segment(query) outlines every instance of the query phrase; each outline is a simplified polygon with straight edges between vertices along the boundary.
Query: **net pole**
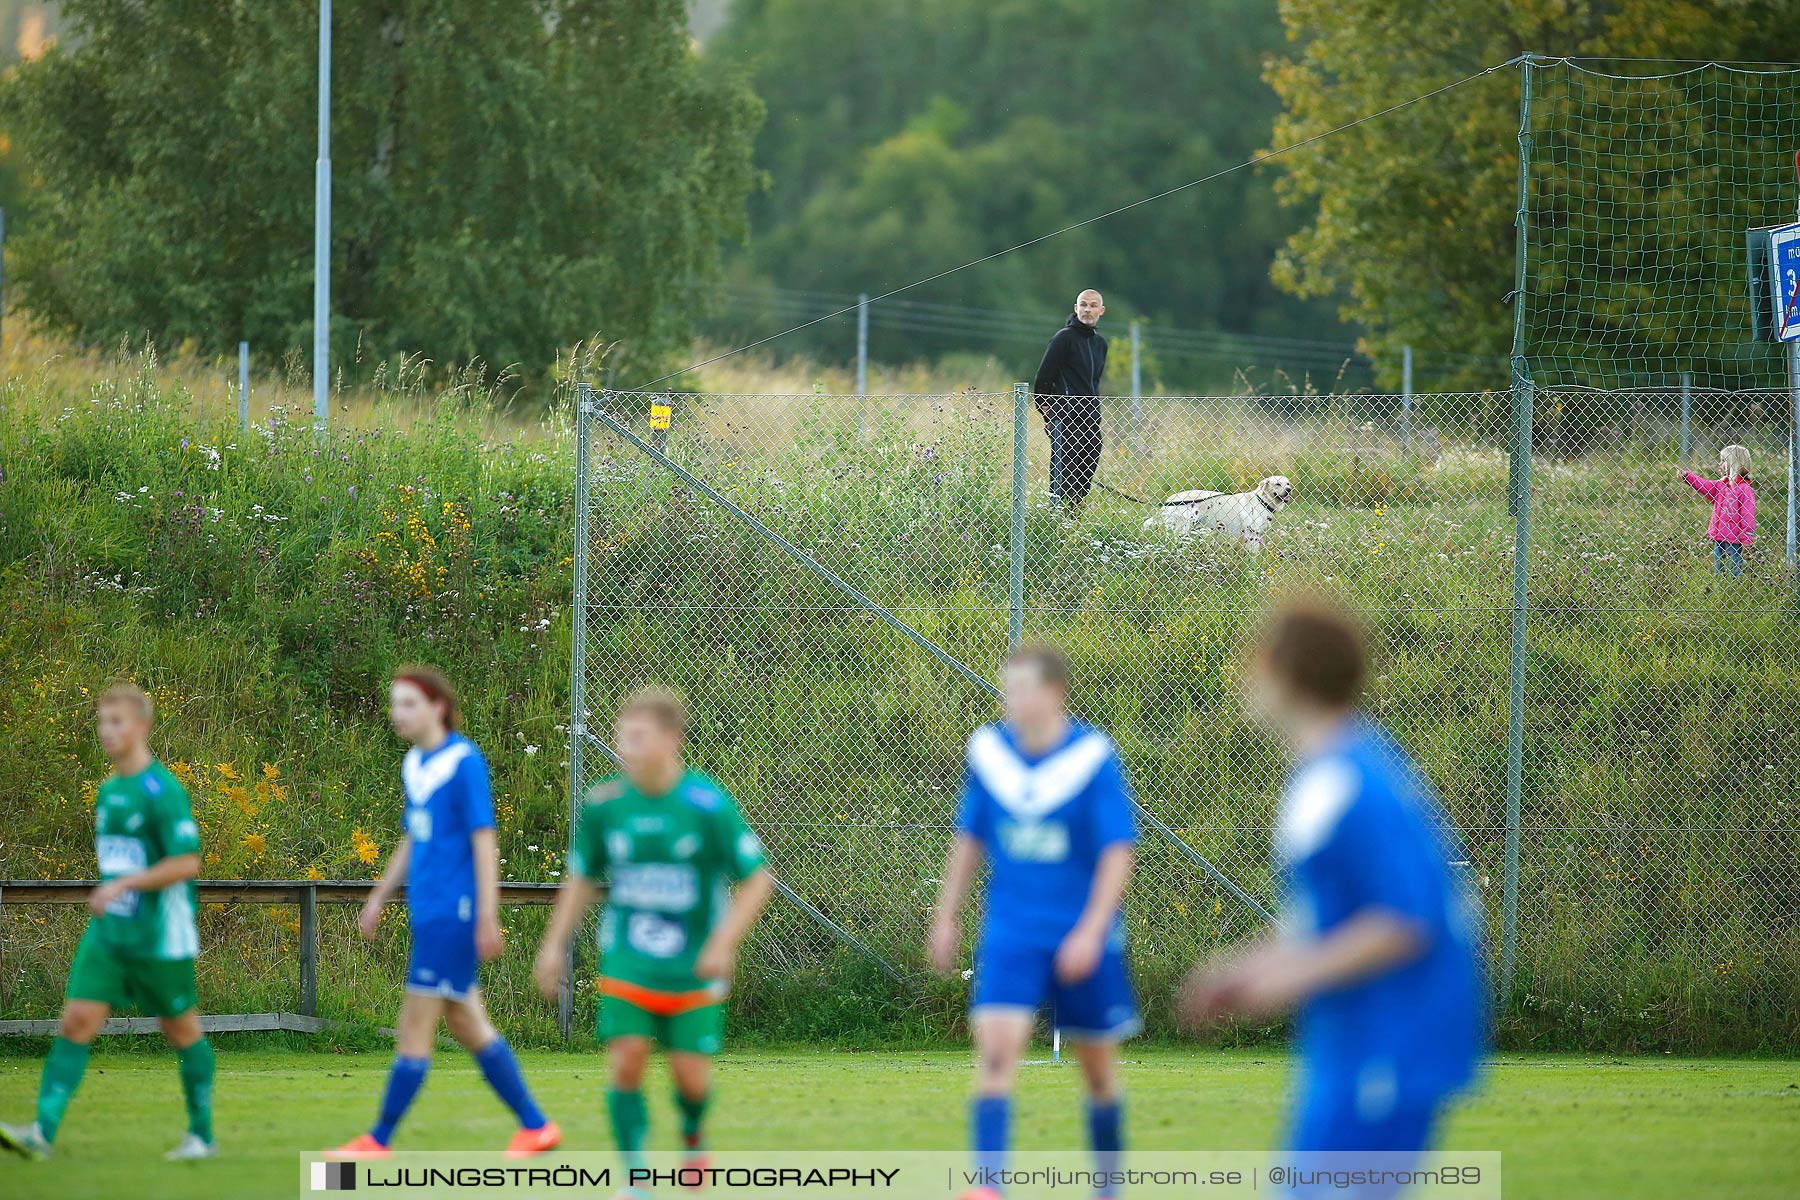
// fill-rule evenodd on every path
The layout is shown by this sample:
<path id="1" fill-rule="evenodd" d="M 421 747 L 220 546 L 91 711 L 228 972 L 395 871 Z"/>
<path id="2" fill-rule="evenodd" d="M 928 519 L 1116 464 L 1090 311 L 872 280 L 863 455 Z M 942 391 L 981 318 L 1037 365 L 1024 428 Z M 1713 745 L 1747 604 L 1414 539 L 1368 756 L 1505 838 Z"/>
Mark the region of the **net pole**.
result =
<path id="1" fill-rule="evenodd" d="M 1532 65 L 1529 60 L 1522 63 L 1520 100 L 1515 329 L 1512 366 L 1513 421 L 1508 502 L 1514 522 L 1513 575 L 1509 685 L 1501 953 L 1498 986 L 1503 1001 L 1511 996 L 1517 956 L 1517 922 L 1523 778 L 1525 681 L 1528 629 L 1529 506 L 1533 423 L 1533 390 L 1525 356 L 1528 291 L 1530 125 Z"/>

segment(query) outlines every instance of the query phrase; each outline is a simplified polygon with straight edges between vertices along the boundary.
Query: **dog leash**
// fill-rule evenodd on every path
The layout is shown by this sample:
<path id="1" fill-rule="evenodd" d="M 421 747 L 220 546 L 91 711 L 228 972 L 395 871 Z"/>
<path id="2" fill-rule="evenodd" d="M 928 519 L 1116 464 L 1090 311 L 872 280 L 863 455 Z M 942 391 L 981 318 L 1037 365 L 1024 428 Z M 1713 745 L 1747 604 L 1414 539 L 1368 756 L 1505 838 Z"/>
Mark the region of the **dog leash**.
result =
<path id="1" fill-rule="evenodd" d="M 1101 480 L 1095 479 L 1092 484 L 1102 490 L 1142 506 L 1153 507 L 1153 503 L 1147 500 L 1111 486 Z"/>

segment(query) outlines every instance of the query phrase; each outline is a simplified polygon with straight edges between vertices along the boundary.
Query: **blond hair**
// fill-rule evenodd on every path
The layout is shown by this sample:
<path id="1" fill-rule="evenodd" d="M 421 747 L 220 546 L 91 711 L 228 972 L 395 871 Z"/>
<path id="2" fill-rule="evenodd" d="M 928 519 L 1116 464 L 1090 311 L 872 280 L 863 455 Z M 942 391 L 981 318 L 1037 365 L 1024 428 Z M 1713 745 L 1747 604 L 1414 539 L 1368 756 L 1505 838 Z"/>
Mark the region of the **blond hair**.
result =
<path id="1" fill-rule="evenodd" d="M 687 712 L 685 702 L 679 693 L 665 687 L 647 686 L 632 692 L 623 700 L 618 711 L 619 721 L 631 716 L 642 716 L 652 720 L 666 731 L 680 737 L 687 732 Z"/>
<path id="2" fill-rule="evenodd" d="M 154 721 L 154 703 L 150 695 L 143 689 L 130 681 L 119 680 L 111 683 L 95 700 L 96 711 L 115 704 L 125 705 L 134 709 L 147 726 Z"/>
<path id="3" fill-rule="evenodd" d="M 1733 483 L 1748 476 L 1750 467 L 1750 452 L 1745 446 L 1734 444 L 1723 448 L 1720 453 L 1721 461 L 1725 468 L 1727 482 Z"/>

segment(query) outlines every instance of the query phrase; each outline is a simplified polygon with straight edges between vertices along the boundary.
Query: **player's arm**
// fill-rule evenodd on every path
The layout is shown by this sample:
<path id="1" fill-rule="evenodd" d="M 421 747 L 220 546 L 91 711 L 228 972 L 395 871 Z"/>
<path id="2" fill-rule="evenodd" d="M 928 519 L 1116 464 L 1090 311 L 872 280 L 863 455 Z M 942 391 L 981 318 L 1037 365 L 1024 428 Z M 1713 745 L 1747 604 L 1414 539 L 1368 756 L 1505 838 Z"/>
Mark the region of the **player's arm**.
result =
<path id="1" fill-rule="evenodd" d="M 934 969 L 945 974 L 953 970 L 961 941 L 960 912 L 983 856 L 983 844 L 968 832 L 959 831 L 954 836 L 947 852 L 929 936 L 928 955 Z"/>
<path id="2" fill-rule="evenodd" d="M 94 913 L 101 913 L 122 894 L 128 891 L 143 892 L 155 892 L 199 876 L 201 864 L 199 852 L 195 851 L 165 857 L 143 871 L 116 878 L 100 885 L 90 893 L 88 905 Z"/>
<path id="3" fill-rule="evenodd" d="M 534 977 L 541 994 L 548 1000 L 556 997 L 564 976 L 571 941 L 581 921 L 598 896 L 596 881 L 606 871 L 606 850 L 595 806 L 584 804 L 576 819 L 564 865 L 566 873 L 534 964 Z"/>
<path id="4" fill-rule="evenodd" d="M 499 881 L 497 839 L 492 825 L 472 831 L 471 838 L 477 897 L 476 945 L 482 961 L 491 961 L 499 956 L 504 946 L 498 913 Z"/>
<path id="5" fill-rule="evenodd" d="M 1107 846 L 1097 861 L 1087 901 L 1076 924 L 1058 948 L 1055 965 L 1059 979 L 1070 984 L 1087 978 L 1097 967 L 1118 912 L 1134 865 L 1134 850 L 1131 841 L 1120 841 Z"/>
<path id="6" fill-rule="evenodd" d="M 744 938 L 762 913 L 773 893 L 774 887 L 772 876 L 766 866 L 758 868 L 736 887 L 731 904 L 724 918 L 708 937 L 695 963 L 695 974 L 703 979 L 729 980 L 734 973 L 738 951 Z"/>
<path id="7" fill-rule="evenodd" d="M 406 880 L 410 862 L 412 843 L 409 835 L 403 835 L 390 856 L 382 874 L 370 892 L 359 915 L 358 928 L 366 939 L 373 940 L 377 933 L 383 910 L 399 887 Z"/>
<path id="8" fill-rule="evenodd" d="M 534 977 L 541 993 L 547 999 L 555 999 L 561 983 L 570 943 L 575 931 L 588 909 L 598 897 L 598 887 L 583 873 L 572 868 L 559 889 L 553 912 L 534 964 Z"/>
<path id="9" fill-rule="evenodd" d="M 197 877 L 201 869 L 199 834 L 185 790 L 171 780 L 171 785 L 152 803 L 152 835 L 161 855 L 156 862 L 145 869 L 104 883 L 90 894 L 89 907 L 100 914 L 124 892 L 156 892 Z"/>
<path id="10" fill-rule="evenodd" d="M 499 956 L 504 946 L 498 915 L 499 883 L 497 840 L 491 795 L 490 776 L 484 759 L 471 755 L 459 768 L 463 789 L 461 797 L 470 838 L 473 865 L 476 883 L 476 947 L 481 961 L 491 961 Z"/>
<path id="11" fill-rule="evenodd" d="M 1418 923 L 1400 912 L 1370 906 L 1316 942 L 1271 935 L 1246 952 L 1213 963 L 1195 973 L 1184 988 L 1180 1007 L 1187 1019 L 1203 1023 L 1233 1013 L 1253 1018 L 1272 1017 L 1319 993 L 1346 986 L 1413 961 L 1425 952 L 1428 940 Z"/>

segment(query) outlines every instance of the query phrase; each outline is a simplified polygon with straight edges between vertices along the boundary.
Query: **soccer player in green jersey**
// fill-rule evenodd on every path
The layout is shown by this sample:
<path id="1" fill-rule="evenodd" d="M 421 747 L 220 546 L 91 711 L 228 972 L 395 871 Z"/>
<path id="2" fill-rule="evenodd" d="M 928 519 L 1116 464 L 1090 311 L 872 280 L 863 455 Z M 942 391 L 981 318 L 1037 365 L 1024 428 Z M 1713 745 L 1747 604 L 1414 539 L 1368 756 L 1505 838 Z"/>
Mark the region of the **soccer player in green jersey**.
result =
<path id="1" fill-rule="evenodd" d="M 562 979 L 570 938 L 603 882 L 609 889 L 601 920 L 598 1036 L 606 1048 L 609 1069 L 608 1110 L 615 1139 L 629 1169 L 640 1166 L 648 1116 L 640 1087 L 652 1040 L 665 1048 L 673 1075 L 685 1149 L 684 1168 L 703 1170 L 707 1163 L 702 1123 L 710 1097 L 710 1057 L 721 1049 L 725 997 L 740 945 L 774 890 L 760 843 L 723 787 L 682 759 L 687 719 L 680 697 L 660 689 L 645 689 L 627 698 L 616 717 L 615 748 L 625 770 L 589 789 L 578 818 L 566 864 L 567 874 L 536 962 L 536 979 L 545 996 L 553 998 Z M 646 1193 L 629 1185 L 619 1195 L 637 1200 Z"/>
<path id="2" fill-rule="evenodd" d="M 130 1006 L 156 1018 L 177 1053 L 189 1124 L 186 1136 L 164 1157 L 175 1162 L 215 1156 L 211 1110 L 215 1059 L 196 1008 L 195 960 L 198 950 L 194 878 L 200 873 L 199 838 L 185 789 L 147 749 L 154 711 L 150 697 L 136 686 L 122 683 L 111 686 L 97 701 L 98 736 L 114 770 L 96 794 L 96 854 L 102 883 L 89 895 L 90 920 L 73 959 L 57 1036 L 42 1071 L 35 1123 L 0 1126 L 0 1145 L 34 1160 L 48 1158 L 64 1113 L 82 1079 L 92 1043 L 112 1009 Z"/>

